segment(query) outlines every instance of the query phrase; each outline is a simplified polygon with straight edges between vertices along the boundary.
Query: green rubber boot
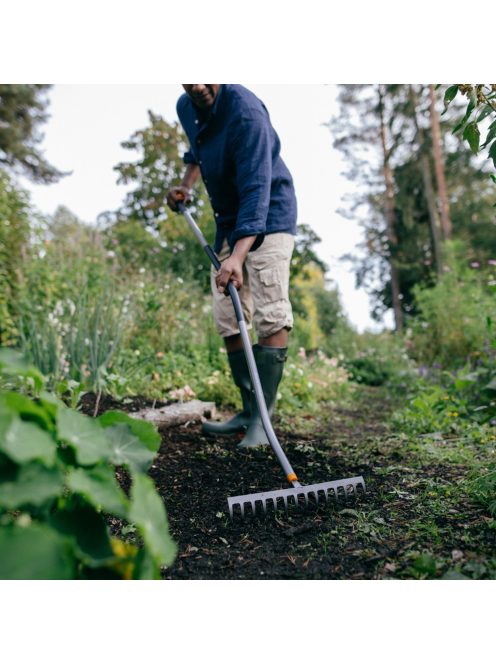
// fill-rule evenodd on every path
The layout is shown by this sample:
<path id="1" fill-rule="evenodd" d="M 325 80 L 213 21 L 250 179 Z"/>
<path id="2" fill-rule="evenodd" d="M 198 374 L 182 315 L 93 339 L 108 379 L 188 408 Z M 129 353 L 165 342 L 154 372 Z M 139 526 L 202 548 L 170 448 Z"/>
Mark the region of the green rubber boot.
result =
<path id="1" fill-rule="evenodd" d="M 282 377 L 285 362 L 287 358 L 287 348 L 281 348 L 258 345 L 253 345 L 253 350 L 266 403 L 270 418 L 274 411 L 278 387 Z M 243 448 L 255 447 L 265 445 L 269 445 L 269 441 L 265 432 L 259 412 L 254 392 L 252 390 L 251 399 L 251 408 L 252 416 L 246 434 L 238 447 Z"/>
<path id="2" fill-rule="evenodd" d="M 245 431 L 250 422 L 251 408 L 251 381 L 245 355 L 243 350 L 228 353 L 228 358 L 234 383 L 240 390 L 243 408 L 242 411 L 226 422 L 204 422 L 202 426 L 202 432 L 207 435 L 213 436 L 220 435 L 231 435 Z"/>

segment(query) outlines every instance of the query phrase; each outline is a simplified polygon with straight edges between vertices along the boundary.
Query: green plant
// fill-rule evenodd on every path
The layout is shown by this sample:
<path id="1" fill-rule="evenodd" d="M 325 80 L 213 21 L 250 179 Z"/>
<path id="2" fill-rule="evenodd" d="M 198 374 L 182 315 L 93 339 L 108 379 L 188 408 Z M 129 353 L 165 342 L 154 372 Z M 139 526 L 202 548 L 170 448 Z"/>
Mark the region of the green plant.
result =
<path id="1" fill-rule="evenodd" d="M 18 295 L 21 285 L 22 264 L 29 235 L 29 207 L 27 194 L 15 187 L 12 180 L 0 169 L 0 344 L 4 346 L 15 344 L 19 335 L 18 324 Z"/>
<path id="2" fill-rule="evenodd" d="M 444 96 L 445 113 L 450 104 L 459 92 L 467 98 L 468 102 L 464 115 L 453 130 L 454 134 L 463 129 L 463 139 L 467 141 L 473 153 L 477 154 L 488 146 L 488 157 L 492 159 L 493 163 L 496 169 L 496 84 L 456 84 L 448 87 Z M 488 117 L 491 122 L 487 128 L 487 132 L 481 144 L 481 138 L 480 123 Z M 492 179 L 496 182 L 496 177 L 492 174 Z"/>
<path id="3" fill-rule="evenodd" d="M 469 266 L 463 255 L 465 250 L 461 244 L 451 244 L 451 257 L 442 277 L 433 288 L 415 287 L 415 299 L 421 314 L 411 322 L 408 337 L 411 355 L 418 361 L 428 365 L 438 362 L 444 368 L 458 368 L 464 365 L 469 357 L 480 352 L 488 341 L 488 318 L 494 317 L 495 308 L 494 299 L 494 269 L 492 260 L 486 271 L 476 261 Z"/>
<path id="4" fill-rule="evenodd" d="M 68 408 L 54 396 L 41 390 L 42 384 L 37 380 L 38 398 L 31 398 L 13 391 L 0 392 L 0 579 L 137 578 L 160 578 L 160 566 L 171 564 L 175 557 L 176 547 L 169 533 L 165 507 L 146 473 L 158 449 L 161 439 L 151 424 L 133 419 L 119 411 L 109 411 L 95 420 Z M 135 526 L 142 540 L 142 546 L 131 544 L 111 535 L 106 523 L 107 514 Z M 1 351 L 0 356 L 0 373 L 39 376 L 18 357 Z M 133 479 L 129 497 L 116 482 L 115 467 L 123 467 Z"/>
<path id="5" fill-rule="evenodd" d="M 379 333 L 365 332 L 361 334 L 338 329 L 338 334 L 335 339 L 329 339 L 329 348 L 334 348 L 334 352 L 339 359 L 341 365 L 349 374 L 351 379 L 356 382 L 371 386 L 388 385 L 397 389 L 405 389 L 411 382 L 414 375 L 412 362 L 408 356 L 405 341 L 402 336 L 386 332 Z"/>

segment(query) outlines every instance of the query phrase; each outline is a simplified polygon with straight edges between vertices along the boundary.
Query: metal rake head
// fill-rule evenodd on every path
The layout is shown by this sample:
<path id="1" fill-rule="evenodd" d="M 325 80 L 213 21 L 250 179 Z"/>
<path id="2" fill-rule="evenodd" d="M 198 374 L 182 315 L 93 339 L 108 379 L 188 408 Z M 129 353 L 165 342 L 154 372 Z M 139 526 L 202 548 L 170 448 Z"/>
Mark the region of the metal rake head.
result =
<path id="1" fill-rule="evenodd" d="M 287 510 L 289 505 L 301 506 L 318 505 L 323 502 L 329 503 L 329 499 L 336 500 L 344 500 L 355 497 L 360 493 L 365 493 L 365 481 L 361 476 L 305 486 L 294 487 L 286 489 L 229 497 L 228 504 L 230 516 L 233 518 L 235 510 L 238 506 L 241 516 L 245 517 L 245 508 L 250 506 L 247 511 L 251 508 L 251 513 L 255 514 L 260 507 L 266 514 L 268 508 Z"/>

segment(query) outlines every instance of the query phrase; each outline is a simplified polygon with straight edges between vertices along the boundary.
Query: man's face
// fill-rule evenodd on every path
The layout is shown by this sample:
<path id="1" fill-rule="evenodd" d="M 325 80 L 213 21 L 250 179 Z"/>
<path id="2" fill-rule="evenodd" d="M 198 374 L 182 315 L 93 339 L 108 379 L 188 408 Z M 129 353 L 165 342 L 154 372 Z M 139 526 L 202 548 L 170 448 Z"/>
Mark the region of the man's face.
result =
<path id="1" fill-rule="evenodd" d="M 185 91 L 192 100 L 195 105 L 202 110 L 209 110 L 213 105 L 219 89 L 220 84 L 182 84 Z"/>

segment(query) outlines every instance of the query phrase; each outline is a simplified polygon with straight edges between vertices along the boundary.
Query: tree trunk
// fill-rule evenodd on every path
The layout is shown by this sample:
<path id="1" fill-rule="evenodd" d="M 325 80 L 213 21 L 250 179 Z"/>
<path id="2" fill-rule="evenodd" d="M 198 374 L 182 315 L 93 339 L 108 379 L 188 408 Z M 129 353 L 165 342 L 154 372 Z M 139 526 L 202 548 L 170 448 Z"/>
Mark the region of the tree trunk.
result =
<path id="1" fill-rule="evenodd" d="M 386 132 L 384 117 L 384 95 L 380 85 L 378 87 L 380 119 L 380 129 L 381 143 L 383 151 L 383 172 L 386 190 L 386 196 L 385 209 L 387 225 L 387 234 L 390 250 L 390 255 L 389 259 L 393 309 L 396 331 L 401 331 L 403 328 L 403 314 L 401 306 L 398 271 L 395 263 L 394 250 L 397 245 L 396 224 L 396 216 L 394 206 L 394 194 L 393 175 L 389 163 L 389 151 L 387 147 Z"/>
<path id="2" fill-rule="evenodd" d="M 425 137 L 423 129 L 419 125 L 417 115 L 417 97 L 412 84 L 409 88 L 410 99 L 412 106 L 412 113 L 417 135 L 420 155 L 420 159 L 422 174 L 424 185 L 424 193 L 428 208 L 435 262 L 436 270 L 438 277 L 442 272 L 441 243 L 441 232 L 438 213 L 435 200 L 435 195 L 432 183 L 432 179 L 431 166 L 426 151 Z"/>
<path id="3" fill-rule="evenodd" d="M 450 240 L 452 232 L 452 225 L 450 217 L 448 195 L 445 177 L 440 124 L 439 117 L 436 107 L 436 98 L 434 84 L 429 84 L 430 100 L 430 110 L 432 135 L 433 153 L 438 192 L 439 198 L 441 218 L 441 224 L 444 240 Z"/>

